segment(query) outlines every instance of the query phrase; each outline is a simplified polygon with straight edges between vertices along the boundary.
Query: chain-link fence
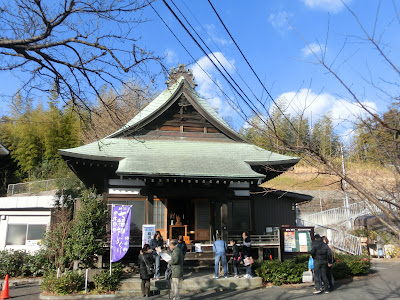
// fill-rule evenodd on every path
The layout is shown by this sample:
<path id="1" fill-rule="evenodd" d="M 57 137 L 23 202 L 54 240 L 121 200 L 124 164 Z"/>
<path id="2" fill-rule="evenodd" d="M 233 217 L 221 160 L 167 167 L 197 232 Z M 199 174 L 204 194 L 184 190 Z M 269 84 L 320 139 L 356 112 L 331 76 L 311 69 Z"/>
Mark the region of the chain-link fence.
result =
<path id="1" fill-rule="evenodd" d="M 35 181 L 23 183 L 11 184 L 8 185 L 7 193 L 8 197 L 16 194 L 20 194 L 27 193 L 29 194 L 36 193 L 43 191 L 48 191 L 57 189 L 56 180 L 58 179 L 51 179 L 49 180 Z"/>

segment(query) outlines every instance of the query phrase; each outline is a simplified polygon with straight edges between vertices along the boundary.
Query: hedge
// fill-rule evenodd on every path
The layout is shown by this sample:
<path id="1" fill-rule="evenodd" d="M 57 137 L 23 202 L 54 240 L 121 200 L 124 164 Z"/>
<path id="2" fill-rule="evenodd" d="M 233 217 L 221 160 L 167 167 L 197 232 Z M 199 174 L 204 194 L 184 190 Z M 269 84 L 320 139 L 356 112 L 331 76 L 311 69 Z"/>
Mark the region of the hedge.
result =
<path id="1" fill-rule="evenodd" d="M 293 259 L 282 262 L 275 260 L 263 262 L 255 271 L 257 276 L 261 277 L 265 283 L 271 283 L 275 285 L 301 283 L 303 272 L 308 270 L 308 261 L 309 255 L 300 255 Z M 365 275 L 369 274 L 371 266 L 371 261 L 369 257 L 365 256 L 355 256 L 343 254 L 335 254 L 335 262 L 333 266 L 332 272 L 335 279 L 345 278 L 350 276 Z"/>

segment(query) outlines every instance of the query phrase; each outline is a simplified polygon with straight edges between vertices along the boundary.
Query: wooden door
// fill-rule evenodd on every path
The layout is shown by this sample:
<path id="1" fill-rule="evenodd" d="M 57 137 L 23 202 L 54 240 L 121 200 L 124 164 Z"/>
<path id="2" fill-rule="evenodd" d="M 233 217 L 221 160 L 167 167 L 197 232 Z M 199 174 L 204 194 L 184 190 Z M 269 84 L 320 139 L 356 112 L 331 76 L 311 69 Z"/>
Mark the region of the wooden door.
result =
<path id="1" fill-rule="evenodd" d="M 167 238 L 167 199 L 156 199 L 155 197 L 154 202 L 154 213 L 153 217 L 154 223 L 156 226 L 156 230 L 159 231 L 164 239 L 165 241 Z"/>
<path id="2" fill-rule="evenodd" d="M 195 202 L 195 240 L 204 241 L 209 241 L 210 239 L 210 204 L 208 199 L 196 199 Z"/>

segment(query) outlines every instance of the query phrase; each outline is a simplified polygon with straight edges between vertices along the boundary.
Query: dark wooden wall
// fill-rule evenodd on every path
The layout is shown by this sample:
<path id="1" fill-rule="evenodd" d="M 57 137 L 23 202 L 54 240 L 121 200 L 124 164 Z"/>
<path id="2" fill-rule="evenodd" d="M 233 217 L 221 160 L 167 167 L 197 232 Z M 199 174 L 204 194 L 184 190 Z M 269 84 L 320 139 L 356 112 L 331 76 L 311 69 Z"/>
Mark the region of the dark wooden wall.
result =
<path id="1" fill-rule="evenodd" d="M 285 225 L 296 226 L 296 217 L 295 202 L 291 199 L 284 197 L 278 198 L 277 196 L 269 194 L 264 195 L 251 195 L 252 201 L 253 223 L 253 233 L 258 235 L 265 234 L 265 228 L 268 226 L 272 226 L 272 227 Z"/>

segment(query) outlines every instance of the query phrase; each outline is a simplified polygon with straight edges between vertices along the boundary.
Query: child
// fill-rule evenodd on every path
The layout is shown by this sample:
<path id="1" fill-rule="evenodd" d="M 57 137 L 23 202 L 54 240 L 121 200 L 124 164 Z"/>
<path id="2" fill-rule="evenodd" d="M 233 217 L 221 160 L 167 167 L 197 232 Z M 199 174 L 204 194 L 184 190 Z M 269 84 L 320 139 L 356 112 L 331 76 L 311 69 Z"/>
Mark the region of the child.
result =
<path id="1" fill-rule="evenodd" d="M 314 261 L 312 257 L 312 256 L 309 257 L 308 266 L 308 270 L 311 271 L 314 279 L 314 283 L 316 279 L 314 276 Z M 315 286 L 314 284 L 314 288 L 315 290 Z"/>
<path id="2" fill-rule="evenodd" d="M 230 240 L 230 245 L 232 248 L 232 261 L 234 272 L 234 276 L 235 278 L 239 278 L 239 275 L 238 268 L 241 257 L 238 247 L 236 244 L 237 243 L 233 240 Z"/>

